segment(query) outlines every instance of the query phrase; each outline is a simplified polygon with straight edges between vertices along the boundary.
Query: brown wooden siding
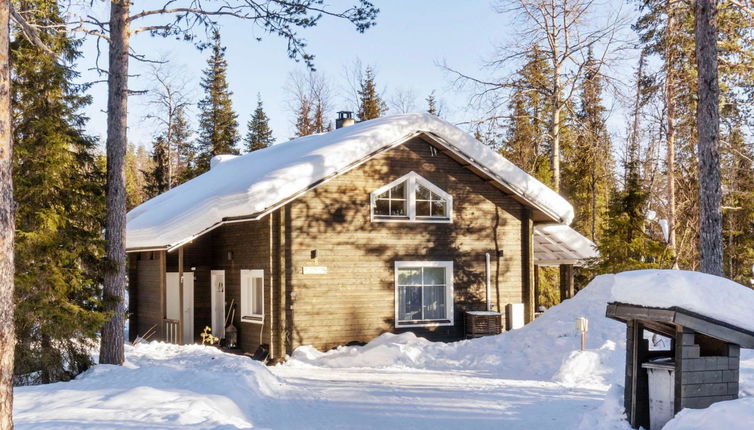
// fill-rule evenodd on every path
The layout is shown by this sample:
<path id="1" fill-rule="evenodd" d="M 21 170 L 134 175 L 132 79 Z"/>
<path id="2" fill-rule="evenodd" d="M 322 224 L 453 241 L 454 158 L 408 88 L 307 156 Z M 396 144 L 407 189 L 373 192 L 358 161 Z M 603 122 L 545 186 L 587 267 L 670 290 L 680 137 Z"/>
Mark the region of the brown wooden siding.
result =
<path id="1" fill-rule="evenodd" d="M 270 257 L 269 216 L 259 221 L 227 224 L 211 232 L 212 248 L 212 270 L 225 270 L 226 294 L 226 301 L 228 305 L 234 298 L 236 311 L 233 323 L 238 330 L 238 341 L 241 348 L 248 352 L 254 352 L 260 344 L 270 344 L 271 332 L 271 322 L 270 315 L 272 291 L 272 286 L 270 268 Z M 264 269 L 265 277 L 265 320 L 263 325 L 240 321 L 240 270 Z M 232 260 L 228 259 L 228 252 L 232 252 Z"/>
<path id="2" fill-rule="evenodd" d="M 447 156 L 435 150 L 424 140 L 416 138 L 371 160 L 351 171 L 335 178 L 290 203 L 291 235 L 290 281 L 296 294 L 292 312 L 292 348 L 305 343 L 327 348 L 352 341 L 367 341 L 384 332 L 409 330 L 394 328 L 394 262 L 403 260 L 454 261 L 455 326 L 430 329 L 409 329 L 419 334 L 436 340 L 452 340 L 462 337 L 462 310 L 485 309 L 485 253 L 491 253 L 493 310 L 504 310 L 505 304 L 525 302 L 523 283 L 528 282 L 526 254 L 522 249 L 522 235 L 528 232 L 527 214 L 523 206 Z M 453 195 L 453 224 L 370 222 L 370 192 L 412 171 Z M 328 266 L 327 275 L 302 275 L 302 266 Z M 311 258 L 312 250 L 318 251 L 316 261 Z"/>
<path id="3" fill-rule="evenodd" d="M 155 337 L 159 337 L 162 323 L 162 296 L 160 288 L 161 261 L 159 252 L 141 252 L 129 254 L 129 290 L 129 340 L 133 341 L 137 336 L 143 335 L 154 326 L 157 332 Z"/>

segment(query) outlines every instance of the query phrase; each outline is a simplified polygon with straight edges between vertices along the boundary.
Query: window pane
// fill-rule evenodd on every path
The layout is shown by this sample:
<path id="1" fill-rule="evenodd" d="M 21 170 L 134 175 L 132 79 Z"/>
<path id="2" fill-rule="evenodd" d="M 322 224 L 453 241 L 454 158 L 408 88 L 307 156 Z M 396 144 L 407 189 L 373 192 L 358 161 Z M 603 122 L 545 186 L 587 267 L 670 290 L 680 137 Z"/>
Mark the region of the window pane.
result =
<path id="1" fill-rule="evenodd" d="M 445 286 L 429 286 L 424 288 L 424 319 L 430 320 L 435 319 L 447 319 L 446 313 Z"/>
<path id="2" fill-rule="evenodd" d="M 390 214 L 389 207 L 389 200 L 377 199 L 375 203 L 374 214 L 377 215 L 388 215 Z"/>
<path id="3" fill-rule="evenodd" d="M 417 199 L 416 204 L 416 216 L 430 216 L 430 202 L 428 201 L 418 201 Z"/>
<path id="4" fill-rule="evenodd" d="M 433 201 L 432 204 L 432 216 L 443 217 L 447 217 L 447 212 L 446 210 L 447 202 L 443 201 Z"/>
<path id="5" fill-rule="evenodd" d="M 399 287 L 398 295 L 399 303 L 399 314 L 398 316 L 399 320 L 421 320 L 421 287 Z"/>
<path id="6" fill-rule="evenodd" d="M 392 199 L 405 199 L 405 182 L 402 182 L 394 187 L 390 190 Z"/>
<path id="7" fill-rule="evenodd" d="M 405 201 L 401 200 L 391 200 L 391 204 L 390 215 L 397 216 L 404 216 L 406 213 L 405 206 Z"/>
<path id="8" fill-rule="evenodd" d="M 254 292 L 253 297 L 254 297 L 253 304 L 252 313 L 256 315 L 263 315 L 263 278 L 254 278 L 253 281 L 254 289 L 253 287 Z"/>
<path id="9" fill-rule="evenodd" d="M 422 283 L 421 268 L 402 268 L 398 270 L 398 285 L 421 285 Z"/>
<path id="10" fill-rule="evenodd" d="M 419 200 L 429 200 L 430 198 L 430 191 L 426 188 L 418 184 L 416 186 L 416 199 Z"/>
<path id="11" fill-rule="evenodd" d="M 424 267 L 424 272 L 423 285 L 445 285 L 445 267 Z"/>
<path id="12" fill-rule="evenodd" d="M 377 196 L 378 199 L 389 199 L 389 190 L 382 193 Z"/>

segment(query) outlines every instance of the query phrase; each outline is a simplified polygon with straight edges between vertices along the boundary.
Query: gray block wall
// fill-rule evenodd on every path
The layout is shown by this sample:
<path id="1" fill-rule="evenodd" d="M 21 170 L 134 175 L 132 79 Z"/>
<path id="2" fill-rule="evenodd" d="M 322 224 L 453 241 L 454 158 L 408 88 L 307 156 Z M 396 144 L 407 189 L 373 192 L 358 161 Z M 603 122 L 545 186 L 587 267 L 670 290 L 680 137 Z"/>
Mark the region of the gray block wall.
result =
<path id="1" fill-rule="evenodd" d="M 728 344 L 724 346 L 725 355 L 702 356 L 699 345 L 695 343 L 695 337 L 693 332 L 684 331 L 679 337 L 681 341 L 676 349 L 677 371 L 675 377 L 675 386 L 676 396 L 675 407 L 676 413 L 684 408 L 705 408 L 716 402 L 735 399 L 738 397 L 739 385 L 738 386 L 739 372 L 740 349 L 738 345 Z"/>

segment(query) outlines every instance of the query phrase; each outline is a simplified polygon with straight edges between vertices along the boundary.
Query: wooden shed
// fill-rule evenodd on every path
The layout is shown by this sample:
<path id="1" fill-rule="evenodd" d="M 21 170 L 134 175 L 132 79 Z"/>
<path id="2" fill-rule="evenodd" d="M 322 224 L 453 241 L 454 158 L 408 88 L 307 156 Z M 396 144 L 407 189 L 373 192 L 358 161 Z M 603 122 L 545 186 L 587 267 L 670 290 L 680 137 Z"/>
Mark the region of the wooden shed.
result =
<path id="1" fill-rule="evenodd" d="M 648 368 L 652 368 L 654 363 L 663 363 L 659 367 L 668 367 L 672 375 L 672 415 L 685 408 L 705 408 L 716 402 L 737 399 L 739 390 L 739 374 L 740 348 L 754 348 L 754 332 L 679 307 L 659 308 L 620 303 L 609 303 L 606 312 L 607 317 L 626 323 L 626 365 L 624 402 L 627 418 L 633 428 L 650 428 L 650 409 Z M 668 342 L 658 347 L 651 344 L 650 339 L 658 334 Z"/>

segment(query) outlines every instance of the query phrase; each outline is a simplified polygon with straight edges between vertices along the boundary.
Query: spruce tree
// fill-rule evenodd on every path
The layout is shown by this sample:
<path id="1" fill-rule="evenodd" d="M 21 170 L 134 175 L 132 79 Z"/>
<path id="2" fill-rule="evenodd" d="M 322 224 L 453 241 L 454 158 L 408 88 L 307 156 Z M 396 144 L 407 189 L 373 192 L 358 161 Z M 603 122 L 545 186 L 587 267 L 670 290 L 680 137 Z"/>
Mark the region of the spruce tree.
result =
<path id="1" fill-rule="evenodd" d="M 575 130 L 576 137 L 572 148 L 565 147 L 563 174 L 563 186 L 565 193 L 576 210 L 573 227 L 593 241 L 598 241 L 605 224 L 605 216 L 611 188 L 614 164 L 612 160 L 612 147 L 610 137 L 605 124 L 605 109 L 602 104 L 602 78 L 590 48 L 584 67 L 585 71 L 581 85 L 580 107 L 575 116 L 576 123 Z"/>
<path id="2" fill-rule="evenodd" d="M 550 166 L 550 141 L 548 134 L 550 127 L 548 123 L 548 114 L 551 110 L 550 105 L 550 100 L 545 94 L 549 85 L 550 67 L 540 49 L 535 45 L 530 49 L 526 62 L 518 72 L 509 106 L 509 118 L 506 124 L 507 131 L 502 141 L 500 152 L 507 158 L 519 167 L 531 174 L 547 185 L 552 185 L 552 172 Z"/>
<path id="3" fill-rule="evenodd" d="M 672 262 L 672 255 L 660 238 L 660 233 L 648 225 L 645 215 L 649 194 L 641 179 L 639 164 L 639 147 L 634 143 L 629 146 L 627 159 L 624 167 L 626 174 L 624 181 L 625 187 L 621 190 L 614 190 L 608 208 L 608 220 L 598 247 L 600 254 L 599 260 L 593 268 L 596 273 L 617 273 L 623 271 L 656 268 L 668 268 Z"/>
<path id="4" fill-rule="evenodd" d="M 102 230 L 105 210 L 103 169 L 95 157 L 97 141 L 82 132 L 87 120 L 80 111 L 91 101 L 83 92 L 86 88 L 72 84 L 78 76 L 71 65 L 79 56 L 79 43 L 57 32 L 56 28 L 65 24 L 55 1 L 37 1 L 26 16 L 39 26 L 41 40 L 60 57 L 52 58 L 17 33 L 11 48 L 13 71 L 12 77 L 15 199 L 17 203 L 15 252 L 16 271 L 15 284 L 17 346 L 14 372 L 18 383 L 43 383 L 67 380 L 86 369 L 91 363 L 89 351 L 95 344 L 97 332 L 105 319 L 99 310 L 101 277 L 98 260 L 103 256 Z"/>
<path id="5" fill-rule="evenodd" d="M 258 99 L 257 106 L 252 116 L 247 125 L 248 129 L 247 134 L 245 139 L 247 152 L 250 152 L 268 147 L 274 143 L 272 131 L 269 125 L 269 119 L 264 110 L 261 95 L 258 95 Z"/>
<path id="6" fill-rule="evenodd" d="M 174 155 L 172 162 L 172 169 L 171 188 L 176 186 L 194 177 L 196 169 L 195 166 L 197 156 L 195 147 L 191 139 L 193 133 L 186 115 L 186 108 L 182 106 L 176 109 L 175 115 L 175 119 L 172 125 L 171 144 Z"/>
<path id="7" fill-rule="evenodd" d="M 236 144 L 239 140 L 237 114 L 233 111 L 231 98 L 232 92 L 228 89 L 227 76 L 227 62 L 225 58 L 225 49 L 221 44 L 219 32 L 215 31 L 213 35 L 212 53 L 208 61 L 208 66 L 200 83 L 205 95 L 198 105 L 200 111 L 199 124 L 198 156 L 196 173 L 199 174 L 209 170 L 211 158 L 216 155 L 225 154 L 239 154 Z"/>
<path id="8" fill-rule="evenodd" d="M 125 158 L 125 174 L 126 204 L 128 210 L 134 208 L 148 199 L 147 186 L 147 179 L 144 173 L 152 170 L 152 160 L 147 150 L 141 145 L 137 146 L 129 143 Z M 104 167 L 106 162 L 105 157 L 101 157 L 100 164 Z"/>
<path id="9" fill-rule="evenodd" d="M 360 121 L 364 121 L 380 117 L 388 110 L 387 106 L 378 93 L 375 78 L 375 73 L 372 67 L 368 66 L 359 84 L 358 96 L 359 100 L 359 106 L 357 115 Z"/>
<path id="10" fill-rule="evenodd" d="M 153 144 L 153 148 L 151 157 L 153 162 L 152 169 L 144 173 L 146 181 L 145 190 L 148 198 L 154 197 L 170 189 L 170 178 L 169 173 L 170 165 L 168 142 L 163 136 L 158 136 Z"/>
<path id="11" fill-rule="evenodd" d="M 311 100 L 307 97 L 299 99 L 299 105 L 296 111 L 296 116 L 295 127 L 296 137 L 301 137 L 310 135 L 314 133 L 314 127 L 311 116 Z"/>
<path id="12" fill-rule="evenodd" d="M 435 116 L 440 116 L 440 113 L 441 114 L 439 109 L 437 100 L 434 94 L 434 90 L 427 96 L 426 100 L 427 104 L 427 113 L 428 113 Z"/>

